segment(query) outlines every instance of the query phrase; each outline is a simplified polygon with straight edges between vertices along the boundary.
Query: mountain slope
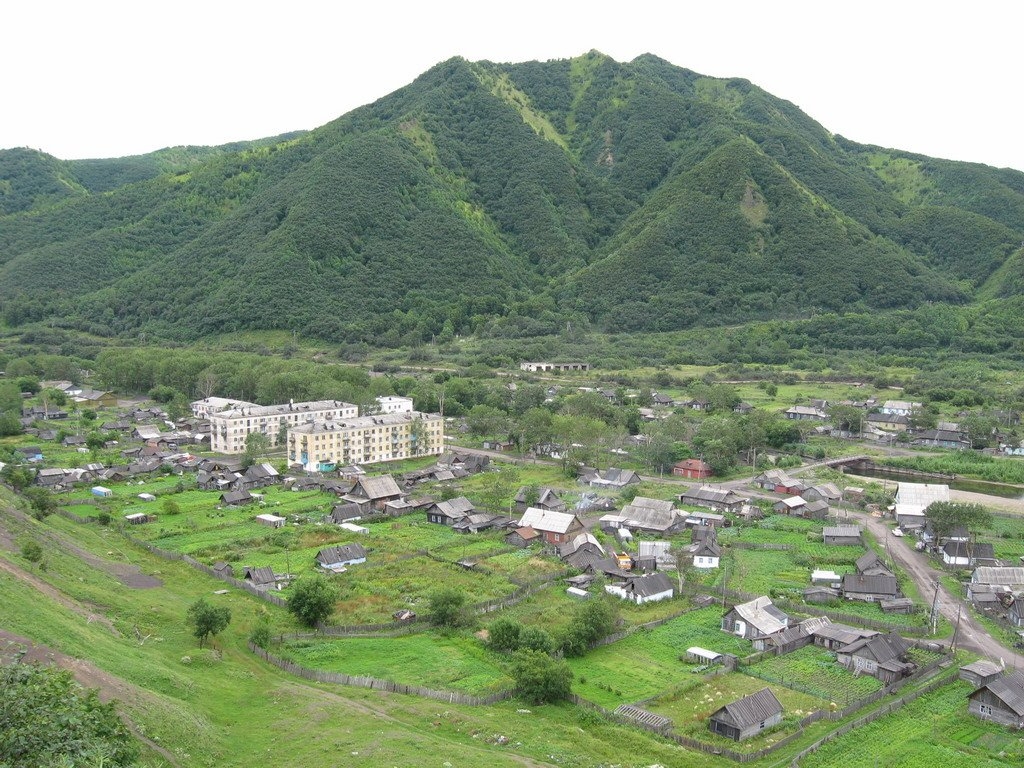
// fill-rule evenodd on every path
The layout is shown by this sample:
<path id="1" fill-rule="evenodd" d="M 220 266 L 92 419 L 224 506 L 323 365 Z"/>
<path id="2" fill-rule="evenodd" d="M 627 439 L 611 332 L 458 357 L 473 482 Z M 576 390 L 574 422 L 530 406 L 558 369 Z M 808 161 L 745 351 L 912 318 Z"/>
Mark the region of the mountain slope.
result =
<path id="1" fill-rule="evenodd" d="M 985 298 L 1015 296 L 1017 268 L 1006 265 L 1024 237 L 1024 174 L 859 145 L 831 134 L 799 109 L 744 80 L 708 78 L 647 54 L 624 64 L 594 51 L 574 59 L 509 65 L 453 59 L 437 65 L 403 88 L 309 133 L 203 151 L 190 149 L 111 161 L 63 161 L 26 150 L 0 151 L 0 313 L 13 325 L 46 318 L 103 334 L 147 333 L 167 339 L 189 339 L 236 329 L 284 329 L 311 336 L 395 345 L 481 329 L 519 336 L 550 332 L 566 319 L 584 316 L 609 331 L 663 330 L 832 311 L 881 311 L 932 302 L 969 303 L 983 286 Z"/>

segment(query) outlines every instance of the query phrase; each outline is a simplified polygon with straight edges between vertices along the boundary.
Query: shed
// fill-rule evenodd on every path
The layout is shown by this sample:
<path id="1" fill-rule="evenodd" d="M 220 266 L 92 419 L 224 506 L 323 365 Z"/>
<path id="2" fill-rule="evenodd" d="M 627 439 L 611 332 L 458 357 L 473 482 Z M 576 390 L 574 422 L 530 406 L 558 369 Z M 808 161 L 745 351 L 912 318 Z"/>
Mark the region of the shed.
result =
<path id="1" fill-rule="evenodd" d="M 144 501 L 150 502 L 156 500 L 156 496 L 152 494 L 148 493 L 138 493 L 138 498 Z"/>
<path id="2" fill-rule="evenodd" d="M 571 587 L 566 588 L 566 593 L 570 596 L 579 599 L 588 599 L 591 597 L 591 593 L 583 589 L 576 587 Z"/>
<path id="3" fill-rule="evenodd" d="M 125 520 L 130 524 L 143 524 L 149 522 L 150 520 L 149 516 L 145 513 L 132 513 L 125 516 Z"/>
<path id="4" fill-rule="evenodd" d="M 857 546 L 862 545 L 862 529 L 858 526 L 844 526 L 826 526 L 823 530 L 823 539 L 825 544 L 830 545 Z"/>
<path id="5" fill-rule="evenodd" d="M 101 486 L 94 486 L 91 490 L 92 495 L 98 497 L 113 497 L 113 492 L 111 489 Z"/>
<path id="6" fill-rule="evenodd" d="M 739 742 L 779 723 L 782 719 L 783 709 L 781 704 L 770 689 L 766 687 L 757 692 L 726 705 L 712 713 L 709 722 L 709 731 Z"/>
<path id="7" fill-rule="evenodd" d="M 977 687 L 985 686 L 1000 676 L 1003 670 L 1001 666 L 990 661 L 982 659 L 973 663 L 959 667 L 959 679 L 967 681 Z"/>
<path id="8" fill-rule="evenodd" d="M 713 664 L 722 663 L 725 658 L 723 654 L 695 646 L 687 649 L 686 653 L 686 657 L 688 661 L 710 665 Z"/>
<path id="9" fill-rule="evenodd" d="M 369 534 L 369 529 L 365 527 L 357 525 L 353 523 L 347 522 L 343 522 L 337 526 L 354 533 L 365 534 Z"/>
<path id="10" fill-rule="evenodd" d="M 360 544 L 354 543 L 326 548 L 318 551 L 315 559 L 318 565 L 326 570 L 335 571 L 343 570 L 347 566 L 366 562 L 367 550 Z"/>
<path id="11" fill-rule="evenodd" d="M 267 513 L 263 513 L 255 517 L 255 521 L 273 528 L 280 528 L 284 526 L 286 521 L 286 518 Z"/>

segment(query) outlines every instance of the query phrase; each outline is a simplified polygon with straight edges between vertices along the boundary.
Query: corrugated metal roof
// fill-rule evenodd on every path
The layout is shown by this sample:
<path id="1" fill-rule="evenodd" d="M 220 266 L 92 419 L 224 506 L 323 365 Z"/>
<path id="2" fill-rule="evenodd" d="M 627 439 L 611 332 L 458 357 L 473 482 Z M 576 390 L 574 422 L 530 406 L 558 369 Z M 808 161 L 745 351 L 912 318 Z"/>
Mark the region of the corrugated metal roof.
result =
<path id="1" fill-rule="evenodd" d="M 771 689 L 767 687 L 729 704 L 712 714 L 711 718 L 741 728 L 763 722 L 782 712 L 783 708 Z"/>

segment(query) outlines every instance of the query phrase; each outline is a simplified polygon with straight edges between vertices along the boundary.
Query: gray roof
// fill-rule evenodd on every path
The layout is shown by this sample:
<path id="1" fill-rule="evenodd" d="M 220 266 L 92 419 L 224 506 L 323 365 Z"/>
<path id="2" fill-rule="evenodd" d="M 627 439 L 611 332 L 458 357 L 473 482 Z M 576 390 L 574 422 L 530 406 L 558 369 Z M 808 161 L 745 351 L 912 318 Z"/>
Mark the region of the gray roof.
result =
<path id="1" fill-rule="evenodd" d="M 1024 567 L 996 567 L 985 566 L 976 568 L 972 575 L 972 583 L 994 584 L 1002 584 L 1014 586 L 1024 585 Z"/>
<path id="2" fill-rule="evenodd" d="M 640 577 L 631 578 L 626 586 L 626 590 L 641 597 L 647 597 L 662 593 L 673 589 L 672 583 L 666 574 L 660 572 L 656 572 Z"/>
<path id="3" fill-rule="evenodd" d="M 316 561 L 323 565 L 329 565 L 337 563 L 341 563 L 366 558 L 367 552 L 365 548 L 360 543 L 352 543 L 323 549 L 316 554 Z"/>
<path id="4" fill-rule="evenodd" d="M 744 697 L 723 707 L 712 714 L 711 718 L 736 727 L 741 728 L 763 722 L 781 713 L 783 709 L 781 704 L 770 689 L 766 687 L 757 692 Z"/>
<path id="5" fill-rule="evenodd" d="M 249 580 L 256 584 L 271 584 L 275 582 L 276 578 L 270 566 L 254 567 L 250 566 L 244 568 L 243 580 Z"/>
<path id="6" fill-rule="evenodd" d="M 833 623 L 819 627 L 813 631 L 813 635 L 824 637 L 847 646 L 859 640 L 869 638 L 880 634 L 878 631 L 859 628 L 837 623 Z"/>
<path id="7" fill-rule="evenodd" d="M 361 489 L 363 495 L 370 500 L 374 500 L 392 497 L 401 495 L 401 491 L 393 477 L 389 474 L 376 477 L 360 477 L 357 482 L 357 486 Z"/>
<path id="8" fill-rule="evenodd" d="M 854 574 L 845 574 L 842 583 L 844 593 L 867 594 L 878 594 L 895 596 L 898 592 L 898 584 L 895 576 L 880 574 L 876 575 Z"/>
<path id="9" fill-rule="evenodd" d="M 858 526 L 831 526 L 823 528 L 823 537 L 859 537 L 861 534 L 861 528 Z"/>
<path id="10" fill-rule="evenodd" d="M 529 526 L 538 531 L 561 534 L 567 533 L 578 519 L 573 513 L 559 512 L 529 507 L 524 513 L 519 523 L 519 527 Z"/>
<path id="11" fill-rule="evenodd" d="M 677 522 L 678 513 L 674 509 L 671 501 L 658 500 L 639 496 L 634 498 L 632 502 L 621 510 L 621 516 L 628 527 L 637 527 L 655 531 L 666 531 Z"/>
<path id="12" fill-rule="evenodd" d="M 873 637 L 861 639 L 839 649 L 840 653 L 870 658 L 880 663 L 898 659 L 906 653 L 910 645 L 904 638 L 894 633 L 880 634 Z"/>
<path id="13" fill-rule="evenodd" d="M 738 614 L 749 624 L 754 627 L 763 635 L 771 635 L 784 629 L 788 623 L 788 616 L 773 605 L 771 599 L 765 595 L 748 602 L 736 605 L 733 610 Z"/>
<path id="14" fill-rule="evenodd" d="M 1024 715 L 1024 672 L 1014 672 L 996 679 L 979 689 L 983 690 L 986 688 L 1018 716 Z M 977 691 L 970 695 L 975 696 Z"/>
<path id="15" fill-rule="evenodd" d="M 741 497 L 732 490 L 726 489 L 715 488 L 711 486 L 699 486 L 701 487 L 691 489 L 679 496 L 681 503 L 697 503 L 702 502 L 725 503 L 738 503 L 746 500 L 745 497 Z"/>

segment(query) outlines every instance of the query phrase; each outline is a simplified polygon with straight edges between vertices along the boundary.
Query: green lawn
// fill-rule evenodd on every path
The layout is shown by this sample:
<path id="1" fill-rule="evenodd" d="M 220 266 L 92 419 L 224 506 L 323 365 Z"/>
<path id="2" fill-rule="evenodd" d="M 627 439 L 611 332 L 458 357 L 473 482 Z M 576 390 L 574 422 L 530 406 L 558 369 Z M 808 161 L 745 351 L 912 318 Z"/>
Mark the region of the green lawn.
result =
<path id="1" fill-rule="evenodd" d="M 279 649 L 281 655 L 307 668 L 341 673 L 355 676 L 366 675 L 407 685 L 421 686 L 437 690 L 452 690 L 474 695 L 485 695 L 508 689 L 512 686 L 512 679 L 503 671 L 500 657 L 484 648 L 482 642 L 475 637 L 462 635 L 441 636 L 434 633 L 420 633 L 391 638 L 355 638 L 290 641 Z"/>

